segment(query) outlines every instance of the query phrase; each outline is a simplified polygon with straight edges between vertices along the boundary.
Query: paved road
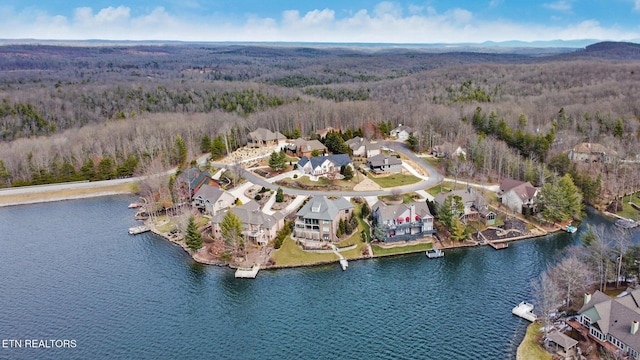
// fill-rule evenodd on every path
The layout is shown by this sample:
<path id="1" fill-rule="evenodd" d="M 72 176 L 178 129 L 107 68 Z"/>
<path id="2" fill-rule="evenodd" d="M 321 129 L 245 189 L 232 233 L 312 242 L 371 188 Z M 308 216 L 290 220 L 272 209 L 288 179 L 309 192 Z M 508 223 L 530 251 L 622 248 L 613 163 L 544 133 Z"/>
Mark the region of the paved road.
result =
<path id="1" fill-rule="evenodd" d="M 290 188 L 282 188 L 286 193 L 309 196 L 320 194 L 326 194 L 330 193 L 343 196 L 371 196 L 388 195 L 392 193 L 395 189 L 399 189 L 403 192 L 410 192 L 424 189 L 435 185 L 443 181 L 443 177 L 430 165 L 409 150 L 405 144 L 393 141 L 381 141 L 380 144 L 405 155 L 429 174 L 428 179 L 420 182 L 391 189 L 364 191 L 346 191 L 338 192 L 329 190 L 325 191 L 315 191 Z M 0 189 L 0 196 L 7 195 L 18 195 L 22 194 L 64 190 L 71 189 L 78 189 L 97 188 L 107 186 L 142 182 L 147 176 L 120 179 L 89 182 L 76 182 Z M 273 184 L 249 171 L 244 170 L 242 175 L 251 183 L 273 189 L 277 189 L 278 185 Z M 206 164 L 207 155 L 203 155 L 198 160 L 199 164 Z M 218 167 L 228 167 L 230 164 L 212 163 L 211 165 Z M 176 169 L 171 169 L 160 175 L 169 175 L 175 173 Z"/>
<path id="2" fill-rule="evenodd" d="M 364 191 L 335 191 L 329 190 L 325 191 L 319 190 L 305 190 L 293 188 L 283 188 L 284 192 L 291 194 L 310 196 L 329 193 L 344 196 L 370 196 L 389 195 L 397 189 L 404 193 L 420 190 L 431 187 L 443 181 L 443 177 L 439 174 L 435 168 L 428 164 L 422 159 L 409 150 L 406 144 L 393 141 L 381 141 L 380 144 L 405 155 L 429 174 L 429 178 L 414 184 L 398 187 L 391 189 Z M 279 186 L 270 182 L 263 178 L 249 171 L 244 170 L 242 176 L 252 183 L 256 185 L 276 190 Z M 211 166 L 220 167 L 228 166 L 228 164 L 212 163 Z"/>

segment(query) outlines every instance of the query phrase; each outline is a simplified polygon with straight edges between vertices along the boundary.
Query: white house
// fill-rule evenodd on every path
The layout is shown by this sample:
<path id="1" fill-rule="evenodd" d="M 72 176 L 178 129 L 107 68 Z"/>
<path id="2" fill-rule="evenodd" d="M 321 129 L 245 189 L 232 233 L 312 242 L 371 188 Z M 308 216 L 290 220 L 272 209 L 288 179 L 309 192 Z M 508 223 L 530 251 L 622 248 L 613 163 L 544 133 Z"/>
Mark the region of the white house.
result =
<path id="1" fill-rule="evenodd" d="M 355 137 L 345 142 L 345 143 L 352 151 L 353 156 L 363 157 L 367 157 L 367 158 L 381 154 L 380 144 L 374 143 L 360 137 Z"/>
<path id="2" fill-rule="evenodd" d="M 404 141 L 408 140 L 409 136 L 413 133 L 413 129 L 412 128 L 405 125 L 401 125 L 396 128 L 390 131 L 390 136 L 393 137 L 397 138 L 399 140 Z"/>
<path id="3" fill-rule="evenodd" d="M 231 194 L 217 187 L 205 184 L 204 183 L 195 194 L 192 200 L 193 206 L 201 210 L 205 214 L 210 215 L 214 215 L 223 210 L 231 207 L 235 201 L 235 197 Z"/>
<path id="4" fill-rule="evenodd" d="M 310 158 L 304 157 L 297 163 L 297 169 L 308 175 L 317 176 L 335 175 L 339 174 L 342 166 L 349 166 L 353 169 L 350 157 L 346 154 L 336 154 L 336 155 L 312 157 Z"/>

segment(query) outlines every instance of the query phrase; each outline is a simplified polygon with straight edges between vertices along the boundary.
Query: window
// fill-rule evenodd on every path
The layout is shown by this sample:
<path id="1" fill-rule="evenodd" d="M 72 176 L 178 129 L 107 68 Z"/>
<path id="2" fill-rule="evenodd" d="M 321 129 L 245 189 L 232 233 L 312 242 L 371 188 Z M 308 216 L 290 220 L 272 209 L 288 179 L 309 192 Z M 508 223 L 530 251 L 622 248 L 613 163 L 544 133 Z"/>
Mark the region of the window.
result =
<path id="1" fill-rule="evenodd" d="M 329 232 L 330 230 L 328 229 L 331 229 L 327 226 L 325 226 L 322 228 L 323 232 Z"/>
<path id="2" fill-rule="evenodd" d="M 323 220 L 323 224 L 325 224 L 325 225 L 330 223 L 330 221 L 328 220 Z"/>

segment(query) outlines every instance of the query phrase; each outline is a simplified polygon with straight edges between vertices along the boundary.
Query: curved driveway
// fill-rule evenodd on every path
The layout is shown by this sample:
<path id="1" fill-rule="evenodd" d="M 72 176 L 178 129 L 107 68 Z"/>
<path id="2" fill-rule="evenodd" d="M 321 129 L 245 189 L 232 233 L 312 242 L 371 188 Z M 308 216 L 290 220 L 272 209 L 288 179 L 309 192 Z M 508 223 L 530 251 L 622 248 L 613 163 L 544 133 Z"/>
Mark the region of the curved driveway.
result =
<path id="1" fill-rule="evenodd" d="M 428 180 L 423 180 L 418 183 L 380 190 L 364 191 L 330 191 L 332 194 L 337 194 L 343 196 L 368 196 L 389 195 L 393 191 L 398 189 L 403 193 L 421 190 L 435 185 L 443 181 L 443 177 L 432 166 L 428 164 L 422 159 L 409 150 L 406 144 L 393 141 L 381 141 L 380 144 L 405 155 L 429 174 Z M 255 185 L 261 186 L 275 190 L 280 186 L 269 182 L 263 178 L 249 171 L 244 170 L 242 176 Z M 293 188 L 283 187 L 284 192 L 291 194 L 310 196 L 320 194 L 327 194 L 329 191 L 315 190 L 306 190 Z M 211 165 L 218 167 L 225 167 L 229 164 L 212 163 Z"/>

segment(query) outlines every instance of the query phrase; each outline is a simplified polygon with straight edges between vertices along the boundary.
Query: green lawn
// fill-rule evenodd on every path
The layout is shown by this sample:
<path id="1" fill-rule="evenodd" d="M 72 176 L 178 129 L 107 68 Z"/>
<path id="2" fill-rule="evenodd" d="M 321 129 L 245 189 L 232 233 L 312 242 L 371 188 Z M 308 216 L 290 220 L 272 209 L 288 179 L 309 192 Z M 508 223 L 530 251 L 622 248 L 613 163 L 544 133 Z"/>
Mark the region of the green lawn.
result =
<path id="1" fill-rule="evenodd" d="M 304 251 L 288 236 L 284 241 L 280 249 L 276 250 L 272 255 L 276 262 L 276 265 L 285 266 L 299 266 L 312 264 L 320 262 L 337 261 L 338 259 L 334 253 L 313 253 Z"/>
<path id="2" fill-rule="evenodd" d="M 286 186 L 293 183 L 297 183 L 308 186 L 324 186 L 333 185 L 341 187 L 344 190 L 352 190 L 357 183 L 355 177 L 351 181 L 341 180 L 334 180 L 333 183 L 328 179 L 324 177 L 319 177 L 317 181 L 311 181 L 309 177 L 305 175 L 294 179 L 287 178 L 280 181 L 282 183 Z"/>
<path id="3" fill-rule="evenodd" d="M 454 184 L 455 183 L 446 181 L 437 185 L 426 190 L 426 191 L 434 197 L 443 192 L 448 192 L 453 190 L 459 190 L 466 189 L 466 183 L 464 183 L 460 181 L 458 181 L 454 189 Z"/>
<path id="4" fill-rule="evenodd" d="M 410 193 L 406 193 L 402 194 L 403 198 L 403 203 L 406 204 L 416 202 L 416 201 L 413 196 L 419 197 L 417 193 L 413 192 L 408 192 Z M 393 200 L 393 195 L 386 195 L 382 196 L 378 196 L 378 199 L 383 200 Z"/>
<path id="5" fill-rule="evenodd" d="M 431 249 L 434 245 L 431 243 L 422 243 L 420 244 L 411 245 L 405 246 L 399 246 L 391 248 L 383 248 L 376 245 L 372 245 L 372 249 L 375 257 L 393 255 L 413 253 L 418 252 L 422 252 Z"/>
<path id="6" fill-rule="evenodd" d="M 542 348 L 535 342 L 535 336 L 540 333 L 540 329 L 542 325 L 539 323 L 533 323 L 527 327 L 527 331 L 525 337 L 520 345 L 517 350 L 517 359 L 529 360 L 530 359 L 551 360 L 552 358 L 551 354 L 547 352 Z"/>
<path id="7" fill-rule="evenodd" d="M 304 251 L 288 236 L 283 243 L 282 247 L 274 252 L 273 258 L 275 259 L 276 265 L 289 266 L 299 266 L 312 264 L 320 262 L 337 261 L 338 257 L 333 253 L 312 253 Z M 358 219 L 359 223 L 358 230 L 354 232 L 351 236 L 343 240 L 336 245 L 338 248 L 350 246 L 356 244 L 356 249 L 340 252 L 346 259 L 361 258 L 365 244 L 361 240 L 361 230 L 369 231 L 369 226 L 360 217 L 361 209 L 362 205 L 357 205 L 354 210 L 354 214 Z"/>
<path id="8" fill-rule="evenodd" d="M 628 202 L 632 202 L 640 206 L 640 193 L 635 193 L 631 196 L 626 196 L 621 200 L 623 204 L 623 210 L 616 214 L 625 218 L 628 218 L 636 220 L 640 216 L 640 212 L 632 207 Z"/>
<path id="9" fill-rule="evenodd" d="M 417 177 L 412 175 L 398 174 L 394 174 L 384 177 L 378 177 L 378 178 L 368 175 L 370 179 L 379 185 L 384 188 L 388 188 L 400 186 L 413 184 L 418 182 L 421 180 Z"/>

